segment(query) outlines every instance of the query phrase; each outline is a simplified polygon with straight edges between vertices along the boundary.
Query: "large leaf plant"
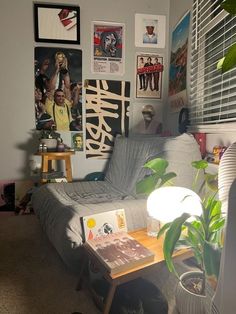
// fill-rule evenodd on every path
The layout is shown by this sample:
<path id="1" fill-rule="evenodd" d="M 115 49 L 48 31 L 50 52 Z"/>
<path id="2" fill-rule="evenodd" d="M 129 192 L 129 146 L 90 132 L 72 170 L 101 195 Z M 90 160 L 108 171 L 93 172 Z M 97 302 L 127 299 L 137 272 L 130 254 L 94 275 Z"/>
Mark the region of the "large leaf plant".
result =
<path id="1" fill-rule="evenodd" d="M 225 56 L 218 62 L 217 67 L 218 69 L 222 69 L 223 74 L 224 73 L 233 68 L 236 66 L 236 43 L 234 43 L 228 50 Z M 221 7 L 226 11 L 232 15 L 236 15 L 236 1 L 234 0 L 226 0 L 221 3 Z"/>
<path id="2" fill-rule="evenodd" d="M 157 236 L 158 238 L 164 234 L 165 234 L 163 247 L 164 257 L 169 271 L 174 273 L 179 279 L 179 276 L 175 268 L 172 256 L 179 244 L 188 246 L 192 250 L 197 263 L 204 274 L 204 281 L 202 287 L 203 292 L 205 288 L 205 279 L 207 278 L 211 286 L 215 289 L 219 272 L 221 251 L 222 249 L 222 233 L 225 222 L 225 218 L 222 216 L 221 209 L 221 202 L 215 198 L 216 194 L 215 192 L 209 196 L 207 192 L 203 198 L 202 196 L 202 213 L 198 217 L 197 215 L 191 216 L 187 213 L 185 213 L 178 217 L 173 221 L 164 225 L 160 230 Z M 196 187 L 200 170 L 205 169 L 208 165 L 207 161 L 200 160 L 192 163 L 192 166 L 197 169 L 196 177 L 193 183 L 193 187 Z M 207 184 L 212 190 L 216 190 L 216 176 L 209 175 L 205 174 L 205 189 Z"/>

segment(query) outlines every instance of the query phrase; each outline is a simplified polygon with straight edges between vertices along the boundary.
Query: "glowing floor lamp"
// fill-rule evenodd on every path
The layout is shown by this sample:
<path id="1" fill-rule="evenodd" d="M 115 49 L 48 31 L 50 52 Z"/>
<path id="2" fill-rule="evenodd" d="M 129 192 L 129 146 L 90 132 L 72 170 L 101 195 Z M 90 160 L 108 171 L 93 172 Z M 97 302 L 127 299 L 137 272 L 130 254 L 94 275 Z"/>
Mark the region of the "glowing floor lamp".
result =
<path id="1" fill-rule="evenodd" d="M 184 213 L 188 213 L 191 215 L 200 215 L 202 211 L 201 200 L 199 196 L 196 193 L 189 189 L 180 187 L 167 186 L 169 187 L 162 187 L 155 190 L 150 194 L 147 200 L 147 206 L 148 216 L 149 221 L 153 219 L 154 221 L 158 221 L 161 225 L 172 221 L 176 218 L 180 216 Z M 149 223 L 147 230 L 149 236 L 155 236 L 159 230 L 153 230 L 152 226 L 157 224 L 155 223 Z"/>

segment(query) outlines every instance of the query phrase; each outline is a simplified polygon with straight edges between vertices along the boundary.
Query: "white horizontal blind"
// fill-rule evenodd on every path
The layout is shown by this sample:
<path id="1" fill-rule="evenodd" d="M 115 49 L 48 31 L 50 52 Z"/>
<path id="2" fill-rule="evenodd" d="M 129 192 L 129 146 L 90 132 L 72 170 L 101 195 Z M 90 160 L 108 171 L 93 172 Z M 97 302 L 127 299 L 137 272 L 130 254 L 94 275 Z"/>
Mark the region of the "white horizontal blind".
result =
<path id="1" fill-rule="evenodd" d="M 204 126 L 221 123 L 236 121 L 236 69 L 231 70 L 222 75 L 221 71 L 217 69 L 217 62 L 223 57 L 230 46 L 236 42 L 236 16 L 232 17 L 219 7 L 222 0 L 194 0 L 192 17 L 193 21 L 192 36 L 191 71 L 190 96 L 190 128 L 193 130 L 199 127 L 204 130 Z"/>

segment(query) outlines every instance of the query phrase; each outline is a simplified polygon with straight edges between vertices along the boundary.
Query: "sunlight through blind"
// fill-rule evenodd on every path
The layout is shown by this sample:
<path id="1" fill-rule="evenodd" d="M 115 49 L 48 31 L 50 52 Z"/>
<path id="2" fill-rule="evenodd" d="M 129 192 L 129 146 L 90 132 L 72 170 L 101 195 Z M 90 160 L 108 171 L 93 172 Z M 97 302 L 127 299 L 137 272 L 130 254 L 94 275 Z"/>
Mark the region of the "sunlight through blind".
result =
<path id="1" fill-rule="evenodd" d="M 218 62 L 225 54 L 230 46 L 236 42 L 236 16 L 231 16 L 220 7 L 221 0 L 194 0 L 193 6 L 192 23 L 192 41 L 190 94 L 190 119 L 191 131 L 202 126 L 202 130 L 209 125 L 236 121 L 236 69 L 233 69 L 223 74 L 216 67 Z"/>

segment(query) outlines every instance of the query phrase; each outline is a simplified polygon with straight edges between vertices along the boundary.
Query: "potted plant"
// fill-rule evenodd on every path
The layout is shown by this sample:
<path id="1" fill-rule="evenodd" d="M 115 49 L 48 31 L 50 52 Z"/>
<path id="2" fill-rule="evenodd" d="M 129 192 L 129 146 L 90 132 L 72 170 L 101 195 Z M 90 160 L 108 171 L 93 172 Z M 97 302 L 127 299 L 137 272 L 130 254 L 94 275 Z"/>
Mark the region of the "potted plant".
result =
<path id="1" fill-rule="evenodd" d="M 158 238 L 165 233 L 163 248 L 164 257 L 169 271 L 174 273 L 180 281 L 176 292 L 176 304 L 178 309 L 181 314 L 197 314 L 205 312 L 205 296 L 206 278 L 213 289 L 215 289 L 219 272 L 221 251 L 222 249 L 222 235 L 225 219 L 222 215 L 221 210 L 221 202 L 217 200 L 215 195 L 207 195 L 202 198 L 202 215 L 191 217 L 188 213 L 184 213 L 173 221 L 164 225 L 158 233 Z M 188 246 L 192 251 L 200 271 L 196 272 L 190 272 L 184 273 L 180 277 L 173 263 L 172 255 L 179 244 Z M 206 168 L 208 163 L 203 160 L 191 163 L 197 170 L 196 178 L 200 170 Z M 212 188 L 216 186 L 213 185 L 213 176 L 207 174 L 205 182 Z M 197 180 L 194 180 L 194 185 L 196 185 Z"/>
<path id="2" fill-rule="evenodd" d="M 224 58 L 223 58 L 218 62 L 217 67 L 218 69 L 222 69 L 223 74 L 224 73 L 229 70 L 236 66 L 236 43 L 234 43 L 229 49 L 226 54 Z M 235 0 L 226 0 L 221 3 L 221 7 L 225 10 L 232 15 L 236 15 L 236 4 Z"/>
<path id="3" fill-rule="evenodd" d="M 45 130 L 44 129 L 40 131 L 40 136 L 39 141 L 40 139 L 40 144 L 45 145 L 45 146 L 47 149 L 47 151 L 56 151 L 58 143 L 62 142 L 62 140 L 60 134 L 54 131 L 56 130 L 52 129 Z"/>
<path id="4" fill-rule="evenodd" d="M 217 187 L 217 175 L 213 175 L 204 173 L 204 181 L 200 184 L 200 173 L 208 167 L 208 162 L 204 160 L 192 162 L 192 166 L 195 168 L 196 172 L 192 187 L 201 196 L 202 202 L 202 215 L 191 217 L 186 212 L 172 222 L 165 224 L 158 233 L 158 237 L 165 234 L 163 250 L 168 269 L 176 275 L 179 280 L 179 284 L 176 293 L 176 303 L 181 314 L 195 314 L 204 313 L 205 302 L 206 302 L 205 294 L 206 278 L 212 289 L 215 289 L 218 277 L 222 244 L 222 238 L 221 236 L 225 221 L 221 214 L 221 202 L 216 199 Z M 136 184 L 136 189 L 138 193 L 150 194 L 153 190 L 167 184 L 170 184 L 170 180 L 177 175 L 173 173 L 166 173 L 168 162 L 165 160 L 157 158 L 146 163 L 144 167 L 151 169 L 152 174 L 146 177 Z M 199 267 L 199 271 L 195 272 L 189 272 L 179 276 L 174 266 L 172 255 L 179 244 L 186 245 L 192 249 L 196 262 Z M 188 220 L 192 217 L 192 221 Z M 189 309 L 191 306 L 191 313 Z"/>

